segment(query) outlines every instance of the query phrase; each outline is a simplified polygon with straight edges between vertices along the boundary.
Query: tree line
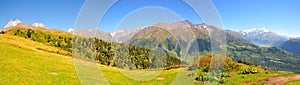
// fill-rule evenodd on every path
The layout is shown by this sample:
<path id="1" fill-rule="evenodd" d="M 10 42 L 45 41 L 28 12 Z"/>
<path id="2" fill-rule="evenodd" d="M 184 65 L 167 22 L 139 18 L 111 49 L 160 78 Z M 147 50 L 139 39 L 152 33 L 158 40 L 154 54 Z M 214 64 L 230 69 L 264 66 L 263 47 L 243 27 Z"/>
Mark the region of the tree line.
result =
<path id="1" fill-rule="evenodd" d="M 62 32 L 58 33 L 54 33 L 50 30 L 44 31 L 46 30 L 41 30 L 21 28 L 15 28 L 4 33 L 25 38 L 51 46 L 53 46 L 66 51 L 70 52 L 70 54 L 73 54 L 73 57 L 80 58 L 82 58 L 90 60 L 95 61 L 103 65 L 112 66 L 120 68 L 137 69 L 162 68 L 167 68 L 173 66 L 178 65 L 182 62 L 180 60 L 174 57 L 164 53 L 157 51 L 139 47 L 129 45 L 120 43 L 108 42 L 95 38 L 91 38 L 80 36 L 76 36 L 68 33 Z"/>

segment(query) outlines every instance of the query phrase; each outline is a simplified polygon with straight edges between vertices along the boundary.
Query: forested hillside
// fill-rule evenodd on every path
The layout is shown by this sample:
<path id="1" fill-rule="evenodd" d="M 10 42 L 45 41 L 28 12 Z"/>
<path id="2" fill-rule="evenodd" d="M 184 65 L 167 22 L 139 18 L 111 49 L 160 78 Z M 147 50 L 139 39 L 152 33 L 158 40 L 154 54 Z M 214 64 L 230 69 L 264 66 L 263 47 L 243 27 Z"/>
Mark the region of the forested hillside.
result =
<path id="1" fill-rule="evenodd" d="M 287 41 L 281 45 L 279 47 L 288 51 L 295 54 L 300 55 L 300 38 L 294 38 L 292 39 L 291 39 Z"/>

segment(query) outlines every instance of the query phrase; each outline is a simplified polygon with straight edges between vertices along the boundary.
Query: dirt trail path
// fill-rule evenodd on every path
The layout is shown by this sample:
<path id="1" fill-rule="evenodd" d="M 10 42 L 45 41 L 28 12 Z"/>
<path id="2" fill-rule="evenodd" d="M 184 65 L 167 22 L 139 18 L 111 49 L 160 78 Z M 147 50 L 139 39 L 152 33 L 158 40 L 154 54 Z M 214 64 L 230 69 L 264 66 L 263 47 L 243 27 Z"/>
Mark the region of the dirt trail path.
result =
<path id="1" fill-rule="evenodd" d="M 258 82 L 264 82 L 268 84 L 269 85 L 282 85 L 287 82 L 296 80 L 300 80 L 300 75 L 296 75 L 298 76 L 282 76 L 274 77 L 270 77 L 266 79 L 261 80 Z"/>

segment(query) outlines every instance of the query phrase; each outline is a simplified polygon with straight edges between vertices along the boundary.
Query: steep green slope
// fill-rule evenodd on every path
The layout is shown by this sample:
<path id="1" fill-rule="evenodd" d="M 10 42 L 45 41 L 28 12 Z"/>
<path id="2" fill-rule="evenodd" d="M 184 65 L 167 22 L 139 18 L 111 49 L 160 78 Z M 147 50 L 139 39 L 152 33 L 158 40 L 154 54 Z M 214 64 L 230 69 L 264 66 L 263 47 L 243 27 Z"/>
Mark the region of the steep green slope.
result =
<path id="1" fill-rule="evenodd" d="M 153 26 L 151 26 L 142 30 L 138 33 L 134 35 L 132 39 L 131 39 L 129 44 L 135 46 L 144 48 L 153 49 L 159 49 L 168 54 L 174 57 L 176 57 L 180 56 L 180 48 L 179 43 L 175 43 L 177 42 L 174 36 L 167 31 L 161 28 Z"/>
<path id="2" fill-rule="evenodd" d="M 31 39 L 32 41 L 36 41 L 47 45 L 56 47 L 66 51 L 71 52 L 72 45 L 72 41 L 73 35 L 69 33 L 64 32 L 59 30 L 45 30 L 33 29 L 21 28 L 17 27 L 7 31 L 4 33 L 7 34 L 22 37 L 27 39 Z M 70 56 L 72 54 L 68 53 L 64 53 L 64 55 L 66 55 Z"/>
<path id="3" fill-rule="evenodd" d="M 291 39 L 285 42 L 281 45 L 279 47 L 288 51 L 295 54 L 300 55 L 300 38 L 293 38 L 295 39 Z"/>
<path id="4" fill-rule="evenodd" d="M 300 73 L 299 72 L 300 67 L 296 66 L 299 65 L 299 57 L 296 56 L 284 50 L 274 47 L 259 47 L 255 45 L 249 44 L 245 44 L 243 45 L 229 45 L 227 54 L 228 56 L 232 56 L 234 60 L 239 60 L 247 62 L 250 62 L 256 65 L 262 65 L 268 68 L 268 69 L 277 71 L 280 70 L 291 71 Z"/>
<path id="5" fill-rule="evenodd" d="M 179 57 L 181 52 L 180 48 L 178 44 L 180 42 L 183 46 L 188 43 L 184 37 L 180 37 L 177 39 L 174 38 L 175 35 L 170 35 L 169 32 L 181 33 L 182 30 L 190 29 L 194 32 L 197 42 L 193 42 L 199 46 L 197 47 L 189 47 L 194 50 L 189 50 L 189 54 L 192 54 L 194 52 L 198 52 L 202 54 L 202 55 L 206 53 L 211 51 L 212 42 L 216 44 L 220 43 L 220 40 L 212 39 L 209 38 L 209 30 L 213 30 L 218 34 L 222 34 L 223 30 L 216 28 L 216 27 L 203 24 L 187 24 L 183 22 L 174 23 L 168 24 L 160 24 L 156 26 L 152 26 L 145 28 L 132 39 L 132 43 L 143 46 L 155 48 L 155 47 L 162 48 L 166 52 L 172 54 L 177 57 Z M 291 53 L 280 48 L 274 47 L 260 47 L 251 43 L 247 40 L 240 34 L 236 32 L 230 31 L 225 31 L 227 47 L 225 50 L 227 56 L 231 57 L 234 61 L 238 61 L 238 60 L 264 66 L 271 70 L 280 70 L 291 71 L 295 72 L 300 73 L 300 67 L 298 66 L 300 61 L 299 57 Z M 198 48 L 198 51 L 193 49 Z M 186 35 L 181 35 L 184 36 Z"/>
<path id="6" fill-rule="evenodd" d="M 48 46 L 43 44 L 26 39 L 19 37 L 8 35 L 6 35 L 0 34 L 0 51 L 1 49 L 0 56 L 0 80 L 0 84 L 78 84 L 80 83 L 77 77 L 73 63 L 72 58 L 68 56 L 65 56 L 40 50 L 38 48 L 46 49 L 50 51 L 60 51 L 60 49 L 53 47 Z"/>

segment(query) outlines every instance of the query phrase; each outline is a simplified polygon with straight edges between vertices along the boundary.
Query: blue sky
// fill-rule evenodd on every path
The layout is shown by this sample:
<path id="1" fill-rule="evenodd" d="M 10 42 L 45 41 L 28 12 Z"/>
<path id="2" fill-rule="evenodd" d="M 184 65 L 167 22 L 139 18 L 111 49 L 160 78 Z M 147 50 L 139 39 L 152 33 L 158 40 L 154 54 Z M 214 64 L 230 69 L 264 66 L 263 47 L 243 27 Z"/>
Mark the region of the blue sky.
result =
<path id="1" fill-rule="evenodd" d="M 212 0 L 223 22 L 223 28 L 237 31 L 249 29 L 254 28 L 259 28 L 266 27 L 271 30 L 280 34 L 292 36 L 300 36 L 300 0 Z M 84 3 L 84 0 L 0 0 L 0 27 L 3 28 L 7 22 L 11 19 L 15 19 L 17 18 L 23 21 L 23 23 L 29 23 L 40 22 L 44 23 L 47 27 L 55 29 L 60 29 L 65 31 L 70 28 L 73 27 L 77 16 L 80 11 L 81 7 Z M 192 9 L 192 8 L 185 4 L 180 0 L 121 0 L 111 8 L 104 17 L 102 22 L 98 24 L 100 29 L 106 31 L 113 31 L 122 19 L 127 15 L 133 11 L 142 7 L 151 6 L 163 7 L 172 11 L 179 15 L 184 19 L 192 21 L 194 23 L 202 23 L 201 19 L 196 14 Z"/>
<path id="2" fill-rule="evenodd" d="M 31 24 L 35 22 L 39 22 L 44 23 L 47 27 L 57 29 L 65 30 L 69 28 L 73 27 L 75 21 L 78 13 L 81 7 L 84 2 L 84 0 L 1 0 L 0 3 L 0 28 L 3 28 L 7 22 L 11 19 L 15 20 L 16 19 L 20 19 L 23 23 L 27 23 Z"/>

